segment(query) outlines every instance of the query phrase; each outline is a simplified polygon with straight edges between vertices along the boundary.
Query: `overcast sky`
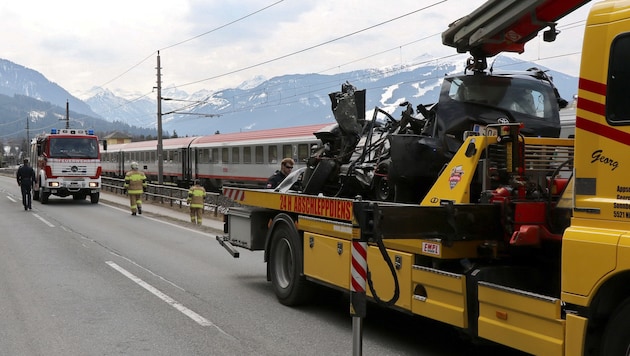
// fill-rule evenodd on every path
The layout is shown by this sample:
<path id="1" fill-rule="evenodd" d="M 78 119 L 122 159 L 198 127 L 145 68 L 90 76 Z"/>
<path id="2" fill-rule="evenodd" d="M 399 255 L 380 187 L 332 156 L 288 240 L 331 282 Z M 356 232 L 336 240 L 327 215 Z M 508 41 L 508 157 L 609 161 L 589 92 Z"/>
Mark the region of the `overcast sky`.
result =
<path id="1" fill-rule="evenodd" d="M 258 75 L 270 78 L 277 75 L 312 73 L 332 74 L 356 69 L 375 68 L 416 63 L 422 54 L 437 58 L 455 53 L 454 48 L 442 46 L 440 34 L 449 24 L 483 4 L 484 0 L 220 0 L 176 0 L 172 1 L 126 0 L 92 1 L 79 0 L 24 0 L 20 1 L 3 1 L 0 5 L 1 20 L 0 57 L 38 71 L 73 94 L 80 95 L 95 86 L 101 86 L 116 92 L 147 94 L 156 86 L 157 51 L 160 50 L 163 87 L 175 86 L 190 93 L 202 89 L 215 90 L 235 86 Z M 577 76 L 580 54 L 566 55 L 581 51 L 582 34 L 589 4 L 560 21 L 559 28 L 562 32 L 553 44 L 534 39 L 519 58 L 537 61 L 542 65 Z"/>

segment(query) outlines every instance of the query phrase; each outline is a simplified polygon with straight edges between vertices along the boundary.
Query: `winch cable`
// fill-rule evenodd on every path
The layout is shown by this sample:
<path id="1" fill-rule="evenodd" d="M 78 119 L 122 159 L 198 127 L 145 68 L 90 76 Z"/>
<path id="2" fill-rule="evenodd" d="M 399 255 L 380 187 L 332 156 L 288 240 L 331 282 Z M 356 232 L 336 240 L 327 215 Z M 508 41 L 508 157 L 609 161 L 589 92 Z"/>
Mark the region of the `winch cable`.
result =
<path id="1" fill-rule="evenodd" d="M 392 306 L 396 303 L 399 298 L 400 292 L 399 282 L 397 276 L 393 263 L 387 251 L 380 233 L 375 236 L 375 241 L 383 258 L 387 264 L 392 275 L 394 282 L 394 293 L 391 299 L 387 301 L 383 301 L 377 294 L 372 281 L 371 277 L 371 273 L 368 266 L 367 277 L 367 282 L 373 297 L 377 304 L 385 306 Z"/>

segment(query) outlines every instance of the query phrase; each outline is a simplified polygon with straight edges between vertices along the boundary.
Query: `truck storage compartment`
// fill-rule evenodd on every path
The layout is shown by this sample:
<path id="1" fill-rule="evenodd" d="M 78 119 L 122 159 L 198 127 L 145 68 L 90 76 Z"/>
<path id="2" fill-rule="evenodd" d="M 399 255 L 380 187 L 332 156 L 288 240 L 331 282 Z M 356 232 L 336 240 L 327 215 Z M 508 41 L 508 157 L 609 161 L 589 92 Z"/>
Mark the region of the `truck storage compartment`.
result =
<path id="1" fill-rule="evenodd" d="M 369 246 L 367 252 L 367 264 L 370 271 L 372 281 L 377 295 L 381 300 L 386 301 L 390 300 L 393 296 L 395 287 L 393 276 L 378 247 L 376 246 Z M 411 311 L 411 277 L 413 261 L 413 254 L 387 249 L 388 254 L 395 268 L 399 285 L 399 297 L 395 304 L 395 306 Z M 367 288 L 366 292 L 368 296 L 372 297 L 371 289 Z"/>
<path id="2" fill-rule="evenodd" d="M 478 336 L 536 355 L 563 355 L 564 343 L 564 328 L 565 322 L 561 318 L 561 303 L 559 299 L 509 287 L 501 286 L 489 282 L 479 281 L 478 286 L 479 314 L 478 325 Z"/>
<path id="3" fill-rule="evenodd" d="M 412 272 L 413 295 L 412 300 L 412 313 L 417 314 L 462 328 L 466 328 L 468 325 L 466 311 L 466 302 L 465 291 L 466 277 L 460 274 L 452 273 L 422 266 L 414 265 Z"/>
<path id="4" fill-rule="evenodd" d="M 350 289 L 351 241 L 345 240 L 308 232 L 304 232 L 304 274 L 309 278 L 313 279 L 348 290 Z"/>
<path id="5" fill-rule="evenodd" d="M 264 250 L 269 220 L 274 218 L 274 212 L 270 210 L 241 207 L 234 207 L 229 209 L 227 217 L 227 232 L 229 232 L 229 241 L 232 245 L 244 248 L 253 251 L 260 250 Z"/>

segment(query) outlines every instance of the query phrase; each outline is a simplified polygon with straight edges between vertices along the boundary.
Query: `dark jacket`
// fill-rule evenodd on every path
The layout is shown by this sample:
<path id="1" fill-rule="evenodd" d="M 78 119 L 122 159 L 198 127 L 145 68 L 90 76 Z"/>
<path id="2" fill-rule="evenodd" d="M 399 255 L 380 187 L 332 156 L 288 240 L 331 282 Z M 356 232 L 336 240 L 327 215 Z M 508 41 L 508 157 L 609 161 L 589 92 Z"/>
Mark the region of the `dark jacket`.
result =
<path id="1" fill-rule="evenodd" d="M 31 187 L 33 184 L 35 177 L 35 173 L 32 167 L 31 167 L 27 165 L 22 165 L 17 171 L 16 177 L 17 179 L 17 183 L 22 186 L 26 186 Z"/>
<path id="2" fill-rule="evenodd" d="M 274 174 L 270 177 L 269 178 L 267 183 L 266 188 L 275 188 L 284 180 L 286 176 L 279 170 L 276 170 Z"/>

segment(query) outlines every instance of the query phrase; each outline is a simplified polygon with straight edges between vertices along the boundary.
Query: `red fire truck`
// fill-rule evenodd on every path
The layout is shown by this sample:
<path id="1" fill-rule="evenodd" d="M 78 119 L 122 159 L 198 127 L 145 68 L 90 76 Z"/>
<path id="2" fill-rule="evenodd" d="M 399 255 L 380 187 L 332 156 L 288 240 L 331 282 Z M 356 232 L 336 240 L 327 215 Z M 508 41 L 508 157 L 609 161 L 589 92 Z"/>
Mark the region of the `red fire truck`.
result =
<path id="1" fill-rule="evenodd" d="M 76 200 L 82 200 L 89 196 L 92 204 L 96 204 L 99 200 L 101 185 L 101 168 L 99 141 L 93 130 L 75 129 L 65 128 L 67 129 L 52 129 L 50 133 L 40 135 L 33 139 L 31 149 L 31 158 L 36 174 L 36 178 L 33 190 L 33 198 L 44 204 L 48 203 L 50 195 L 62 197 L 72 196 Z M 104 142 L 104 147 L 106 151 L 106 143 Z"/>

